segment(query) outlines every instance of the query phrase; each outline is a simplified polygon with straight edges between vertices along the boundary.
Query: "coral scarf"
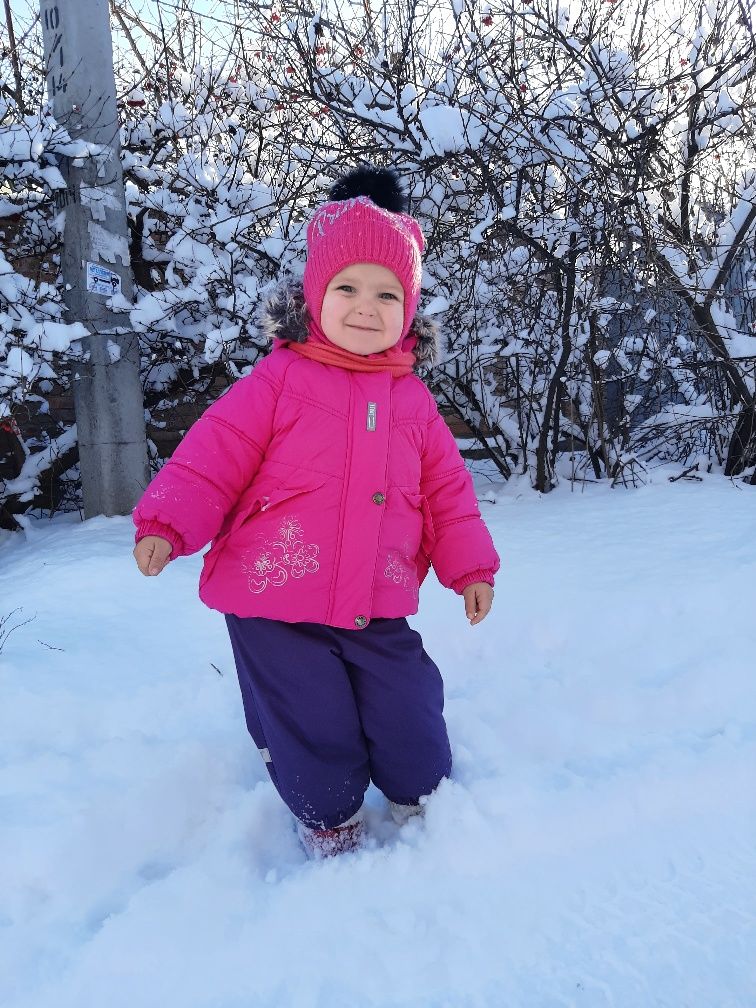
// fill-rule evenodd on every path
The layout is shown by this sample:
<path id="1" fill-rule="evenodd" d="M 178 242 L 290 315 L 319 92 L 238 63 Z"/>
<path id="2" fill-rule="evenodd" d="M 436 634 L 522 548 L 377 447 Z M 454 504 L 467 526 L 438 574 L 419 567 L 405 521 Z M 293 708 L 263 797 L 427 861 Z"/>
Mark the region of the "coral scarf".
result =
<path id="1" fill-rule="evenodd" d="M 371 373 L 389 371 L 394 378 L 411 373 L 415 363 L 414 347 L 416 343 L 416 337 L 411 332 L 399 343 L 385 351 L 364 356 L 353 353 L 334 344 L 327 338 L 318 325 L 311 320 L 308 329 L 308 340 L 303 343 L 288 341 L 280 341 L 284 345 L 305 357 L 330 365 L 340 367 L 348 370 Z"/>

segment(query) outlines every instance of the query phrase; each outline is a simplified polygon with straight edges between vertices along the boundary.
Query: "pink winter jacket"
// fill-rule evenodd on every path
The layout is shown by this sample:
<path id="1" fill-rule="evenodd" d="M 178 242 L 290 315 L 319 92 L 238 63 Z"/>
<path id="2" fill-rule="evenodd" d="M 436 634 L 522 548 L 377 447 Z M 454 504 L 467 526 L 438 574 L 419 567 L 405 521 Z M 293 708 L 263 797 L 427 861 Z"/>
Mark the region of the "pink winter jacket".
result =
<path id="1" fill-rule="evenodd" d="M 248 376 L 238 381 L 203 414 L 150 484 L 134 512 L 137 539 L 156 534 L 173 543 L 171 559 L 199 551 L 213 539 L 200 579 L 200 597 L 208 606 L 224 613 L 362 629 L 374 617 L 404 617 L 417 612 L 419 587 L 432 564 L 441 583 L 459 593 L 471 582 L 492 582 L 500 561 L 480 515 L 470 475 L 428 389 L 417 376 L 354 372 L 308 359 L 279 344 Z M 277 316 L 271 314 L 268 329 L 281 336 Z"/>

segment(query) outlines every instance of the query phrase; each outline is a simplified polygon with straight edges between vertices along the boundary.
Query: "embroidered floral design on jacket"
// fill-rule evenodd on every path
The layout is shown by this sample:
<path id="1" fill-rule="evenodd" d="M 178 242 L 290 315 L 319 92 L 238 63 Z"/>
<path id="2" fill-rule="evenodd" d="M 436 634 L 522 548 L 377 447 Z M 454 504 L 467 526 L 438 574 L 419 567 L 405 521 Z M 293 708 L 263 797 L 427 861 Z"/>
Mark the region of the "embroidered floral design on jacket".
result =
<path id="1" fill-rule="evenodd" d="M 278 541 L 273 542 L 266 540 L 262 549 L 250 561 L 251 551 L 246 553 L 242 568 L 247 577 L 247 584 L 250 592 L 257 594 L 262 592 L 269 586 L 279 587 L 286 583 L 290 576 L 296 579 L 302 578 L 307 573 L 315 573 L 319 568 L 319 562 L 315 559 L 319 552 L 319 546 L 313 543 L 305 544 L 302 539 L 303 531 L 300 521 L 293 515 L 283 517 L 278 529 Z"/>
<path id="2" fill-rule="evenodd" d="M 419 590 L 414 570 L 410 573 L 407 559 L 394 553 L 387 554 L 387 562 L 384 572 L 384 576 L 402 588 L 415 598 L 419 595 Z"/>

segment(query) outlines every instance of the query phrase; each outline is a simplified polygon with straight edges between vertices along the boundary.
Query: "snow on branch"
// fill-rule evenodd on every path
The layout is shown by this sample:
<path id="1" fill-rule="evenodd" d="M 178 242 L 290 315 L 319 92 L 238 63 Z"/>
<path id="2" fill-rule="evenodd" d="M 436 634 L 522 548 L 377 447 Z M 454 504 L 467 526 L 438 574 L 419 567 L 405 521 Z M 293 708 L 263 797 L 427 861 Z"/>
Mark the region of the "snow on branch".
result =
<path id="1" fill-rule="evenodd" d="M 50 441 L 46 448 L 31 454 L 27 457 L 18 476 L 5 482 L 3 496 L 8 497 L 16 497 L 21 502 L 31 501 L 40 491 L 39 481 L 42 474 L 51 468 L 55 461 L 61 457 L 77 443 L 77 427 L 73 425 L 58 437 Z"/>
<path id="2" fill-rule="evenodd" d="M 710 302 L 716 296 L 729 272 L 734 261 L 753 232 L 756 221 L 756 179 L 754 173 L 750 173 L 750 178 L 741 185 L 736 205 L 728 220 L 719 226 L 717 237 L 717 243 L 712 249 L 712 258 L 708 265 L 700 272 L 695 292 L 696 300 L 702 303 Z"/>

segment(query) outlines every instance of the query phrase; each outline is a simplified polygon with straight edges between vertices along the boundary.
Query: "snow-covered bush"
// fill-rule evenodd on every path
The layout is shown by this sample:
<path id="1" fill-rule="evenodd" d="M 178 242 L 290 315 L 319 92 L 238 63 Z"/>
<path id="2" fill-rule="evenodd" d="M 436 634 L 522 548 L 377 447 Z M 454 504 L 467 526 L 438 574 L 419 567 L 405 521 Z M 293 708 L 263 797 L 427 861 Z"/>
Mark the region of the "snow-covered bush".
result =
<path id="1" fill-rule="evenodd" d="M 175 18 L 158 33 L 146 30 L 127 3 L 114 7 L 123 154 L 136 298 L 131 320 L 142 340 L 145 401 L 155 464 L 207 401 L 267 352 L 253 321 L 260 294 L 282 272 L 300 272 L 304 259 L 304 223 L 335 177 L 364 159 L 401 169 L 427 240 L 423 305 L 442 324 L 442 362 L 427 377 L 441 405 L 462 418 L 495 471 L 529 473 L 534 486 L 545 492 L 563 475 L 630 483 L 657 461 L 713 466 L 751 479 L 756 457 L 754 266 L 754 42 L 736 4 L 723 0 L 674 15 L 645 6 L 592 1 L 573 9 L 555 1 L 476 3 L 452 0 L 448 8 L 390 0 L 375 16 L 363 4 L 240 6 L 215 19 L 215 39 L 192 18 Z M 66 422 L 33 443 L 25 438 L 21 401 L 45 408 L 46 387 L 68 382 L 65 356 L 75 349 L 76 330 L 66 327 L 57 272 L 56 159 L 71 153 L 70 140 L 38 102 L 13 103 L 9 63 L 0 122 L 4 210 L 23 218 L 0 266 L 0 411 L 19 425 L 28 478 L 0 492 L 19 511 L 38 490 L 37 473 L 74 439 Z M 38 283 L 21 272 L 22 243 L 49 270 Z"/>
<path id="2" fill-rule="evenodd" d="M 59 480 L 76 463 L 75 428 L 50 414 L 47 394 L 70 388 L 69 362 L 75 353 L 76 343 L 87 332 L 80 322 L 68 323 L 58 280 L 59 233 L 55 220 L 54 195 L 64 184 L 56 164 L 59 156 L 87 155 L 88 145 L 73 141 L 44 111 L 33 114 L 23 111 L 9 92 L 0 95 L 0 176 L 3 190 L 0 199 L 0 386 L 0 527 L 16 528 L 16 517 L 31 506 L 58 507 L 66 487 Z"/>
<path id="3" fill-rule="evenodd" d="M 754 405 L 747 355 L 756 355 L 744 325 L 754 317 L 748 305 L 735 316 L 729 281 L 736 263 L 749 265 L 747 245 L 756 216 L 751 175 L 741 167 L 752 159 L 754 42 L 738 6 L 725 1 L 671 15 L 603 3 L 583 4 L 576 10 L 554 3 L 468 4 L 455 0 L 445 13 L 430 5 L 384 4 L 382 16 L 368 22 L 363 6 L 273 8 L 264 16 L 258 62 L 243 59 L 247 50 L 239 47 L 237 68 L 259 87 L 267 88 L 287 128 L 264 135 L 279 164 L 288 164 L 290 136 L 303 143 L 311 162 L 320 154 L 329 177 L 350 161 L 376 157 L 402 165 L 412 181 L 413 208 L 428 235 L 425 288 L 446 333 L 445 359 L 431 380 L 438 397 L 464 417 L 504 476 L 519 467 L 544 491 L 557 479 L 557 459 L 566 451 L 595 477 L 634 478 L 641 457 L 688 462 L 699 455 L 735 474 L 750 463 L 732 437 L 735 418 L 747 432 Z"/>

